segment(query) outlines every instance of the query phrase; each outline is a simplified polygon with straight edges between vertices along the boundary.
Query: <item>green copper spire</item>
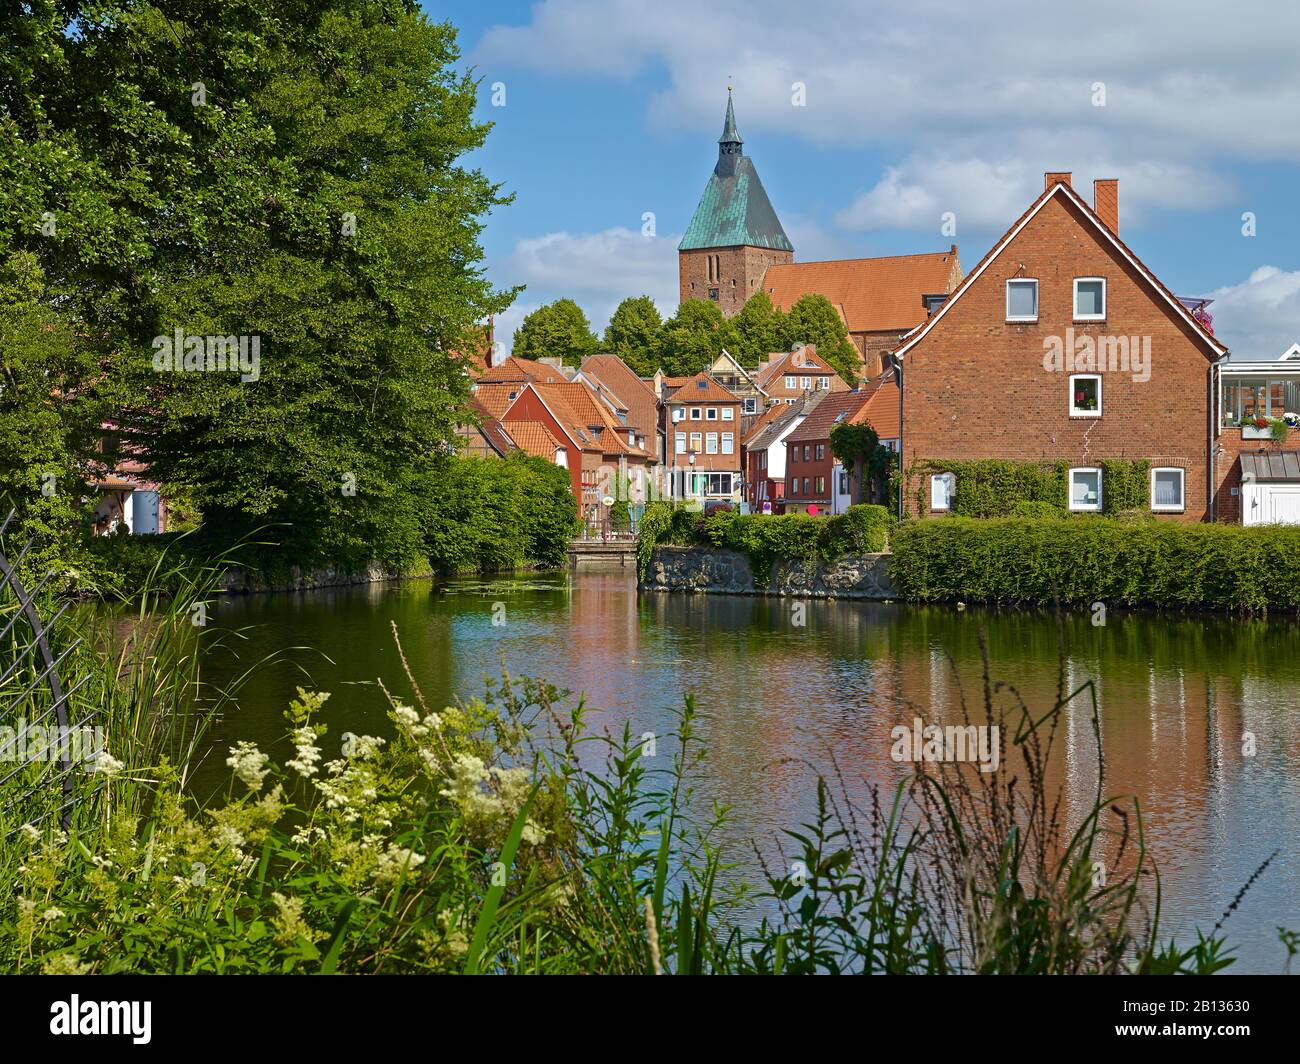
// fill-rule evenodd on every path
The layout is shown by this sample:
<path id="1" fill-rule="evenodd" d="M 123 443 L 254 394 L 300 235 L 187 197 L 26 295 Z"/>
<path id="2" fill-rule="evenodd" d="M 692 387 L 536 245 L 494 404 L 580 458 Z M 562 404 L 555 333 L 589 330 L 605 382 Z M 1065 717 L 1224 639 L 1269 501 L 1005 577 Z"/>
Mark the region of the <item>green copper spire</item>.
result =
<path id="1" fill-rule="evenodd" d="M 731 89 L 729 87 L 727 106 L 723 132 L 718 141 L 720 155 L 741 155 L 743 142 L 737 130 L 731 93 Z"/>
<path id="2" fill-rule="evenodd" d="M 700 202 L 679 246 L 679 250 L 748 246 L 794 251 L 769 200 L 751 160 L 743 154 L 743 143 L 736 126 L 733 103 L 729 90 L 723 133 L 718 140 L 719 150 L 717 162 Z"/>

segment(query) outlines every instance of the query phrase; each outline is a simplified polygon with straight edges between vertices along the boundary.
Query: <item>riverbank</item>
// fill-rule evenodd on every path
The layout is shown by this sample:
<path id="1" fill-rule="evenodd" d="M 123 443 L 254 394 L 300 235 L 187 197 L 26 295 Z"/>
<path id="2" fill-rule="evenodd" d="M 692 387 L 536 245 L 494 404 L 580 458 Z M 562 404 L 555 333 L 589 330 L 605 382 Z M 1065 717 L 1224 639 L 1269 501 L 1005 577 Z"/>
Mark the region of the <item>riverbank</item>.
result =
<path id="1" fill-rule="evenodd" d="M 1084 608 L 1111 607 L 1247 614 L 1300 612 L 1300 526 L 1247 527 L 1149 520 L 1118 520 L 1090 515 L 1031 518 L 964 518 L 952 516 L 898 523 L 871 512 L 879 507 L 853 507 L 847 514 L 831 518 L 746 516 L 726 512 L 705 517 L 677 511 L 656 526 L 654 537 L 641 543 L 641 586 L 644 590 L 903 600 L 912 602 Z"/>

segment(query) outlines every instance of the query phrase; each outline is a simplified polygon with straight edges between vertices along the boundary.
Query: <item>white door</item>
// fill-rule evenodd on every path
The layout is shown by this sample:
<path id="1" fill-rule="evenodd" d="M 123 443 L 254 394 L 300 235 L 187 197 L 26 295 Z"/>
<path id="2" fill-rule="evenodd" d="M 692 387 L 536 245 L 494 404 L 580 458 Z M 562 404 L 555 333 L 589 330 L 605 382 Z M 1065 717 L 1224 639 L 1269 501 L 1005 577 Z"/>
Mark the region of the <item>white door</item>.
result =
<path id="1" fill-rule="evenodd" d="M 159 496 L 157 491 L 136 489 L 132 494 L 131 501 L 132 518 L 130 525 L 132 534 L 157 534 L 159 530 Z"/>
<path id="2" fill-rule="evenodd" d="M 1300 485 L 1272 485 L 1265 488 L 1268 499 L 1269 520 L 1273 523 L 1300 524 Z"/>
<path id="3" fill-rule="evenodd" d="M 1244 501 L 1243 525 L 1256 525 L 1276 523 L 1291 524 L 1300 524 L 1300 485 L 1257 483 L 1244 485 L 1243 497 Z"/>

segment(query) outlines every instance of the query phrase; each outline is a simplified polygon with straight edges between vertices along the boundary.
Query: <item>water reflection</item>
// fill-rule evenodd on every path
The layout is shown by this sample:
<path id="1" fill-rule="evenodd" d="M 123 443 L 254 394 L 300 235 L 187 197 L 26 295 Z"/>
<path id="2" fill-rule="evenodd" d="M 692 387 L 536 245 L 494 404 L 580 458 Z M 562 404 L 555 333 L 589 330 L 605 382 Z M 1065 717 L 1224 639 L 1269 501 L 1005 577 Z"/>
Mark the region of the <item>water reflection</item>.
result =
<path id="1" fill-rule="evenodd" d="M 385 705 L 373 678 L 403 684 L 388 625 L 397 622 L 413 670 L 432 705 L 473 694 L 504 665 L 585 695 L 595 727 L 663 734 L 673 726 L 672 709 L 691 693 L 704 717 L 699 730 L 710 756 L 696 799 L 706 811 L 716 799 L 733 809 L 726 839 L 737 858 L 749 857 L 749 839 L 768 840 L 813 814 L 815 774 L 835 759 L 859 791 L 870 780 L 889 790 L 908 768 L 890 760 L 890 728 L 919 714 L 929 723 L 960 723 L 962 700 L 982 714 L 980 632 L 984 632 L 994 677 L 1015 686 L 995 695 L 1005 705 L 1017 694 L 1039 715 L 1051 708 L 1062 680 L 1070 691 L 1091 680 L 1097 701 L 1108 794 L 1137 796 L 1145 813 L 1149 849 L 1161 868 L 1170 928 L 1210 927 L 1262 860 L 1275 849 L 1283 851 L 1226 926 L 1247 970 L 1280 970 L 1283 954 L 1273 928 L 1300 925 L 1300 869 L 1295 848 L 1300 804 L 1300 631 L 1294 623 L 1201 618 L 1173 619 L 1111 612 L 1102 628 L 1079 616 L 812 601 L 800 628 L 787 601 L 748 597 L 639 595 L 622 572 L 500 581 L 380 586 L 222 601 L 214 613 L 220 624 L 259 626 L 244 656 L 290 647 L 313 647 L 259 673 L 213 736 L 217 750 L 239 737 L 270 744 L 282 731 L 281 711 L 306 671 L 318 686 L 335 692 L 326 716 L 335 739 L 344 730 L 386 733 Z M 1090 807 L 1095 794 L 1098 754 L 1090 703 L 1081 695 L 1065 712 L 1050 784 L 1064 786 L 1073 818 Z M 493 626 L 493 603 L 504 602 L 506 625 Z M 1242 736 L 1254 734 L 1257 753 L 1244 757 Z M 209 781 L 221 777 L 220 756 L 205 768 Z"/>

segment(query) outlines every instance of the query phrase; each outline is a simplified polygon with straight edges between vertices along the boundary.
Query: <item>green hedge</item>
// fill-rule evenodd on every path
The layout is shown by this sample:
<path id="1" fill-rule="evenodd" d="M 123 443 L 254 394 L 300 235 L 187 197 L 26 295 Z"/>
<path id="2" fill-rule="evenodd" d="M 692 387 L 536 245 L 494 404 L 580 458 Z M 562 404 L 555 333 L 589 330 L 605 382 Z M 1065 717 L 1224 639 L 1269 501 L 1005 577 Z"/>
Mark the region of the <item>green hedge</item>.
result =
<path id="1" fill-rule="evenodd" d="M 810 516 L 806 514 L 772 515 L 743 515 L 731 509 L 718 509 L 703 517 L 663 502 L 649 505 L 642 521 L 638 553 L 641 575 L 644 579 L 654 547 L 662 544 L 703 545 L 734 550 L 749 556 L 756 582 L 765 585 L 775 562 L 789 560 L 830 561 L 843 555 L 881 552 L 887 548 L 893 517 L 885 507 L 874 505 L 853 505 L 844 514 L 831 517 Z"/>
<path id="2" fill-rule="evenodd" d="M 1300 527 L 1243 528 L 1238 526 L 1152 522 L 1131 524 L 1096 516 L 1076 515 L 1065 519 L 949 519 L 913 522 L 896 530 L 891 537 L 891 578 L 901 597 L 924 601 L 957 600 L 1008 603 L 1103 603 L 1252 610 L 1271 609 L 1293 610 L 1300 606 Z"/>
<path id="3" fill-rule="evenodd" d="M 908 471 L 908 483 L 920 514 L 928 513 L 929 476 L 939 473 L 952 473 L 956 480 L 951 515 L 963 517 L 984 518 L 1068 513 L 1068 478 L 1070 463 L 1063 461 L 1044 462 L 985 459 L 970 461 L 917 461 Z M 1102 507 L 1105 515 L 1150 511 L 1150 462 L 1143 460 L 1110 459 L 1097 462 L 1103 473 Z"/>

